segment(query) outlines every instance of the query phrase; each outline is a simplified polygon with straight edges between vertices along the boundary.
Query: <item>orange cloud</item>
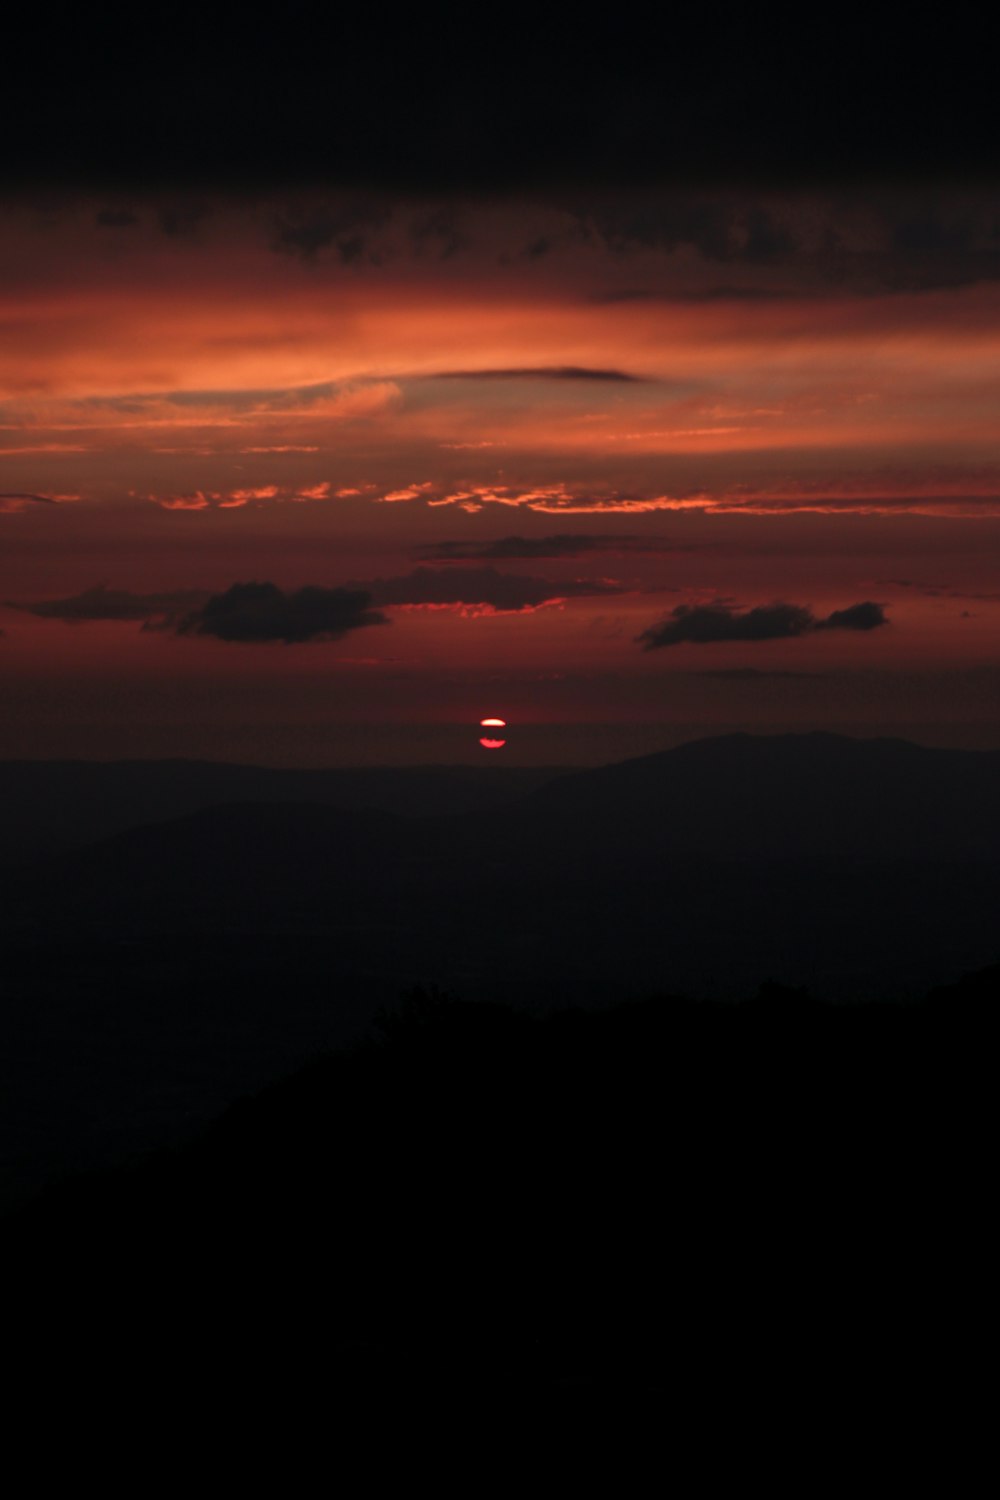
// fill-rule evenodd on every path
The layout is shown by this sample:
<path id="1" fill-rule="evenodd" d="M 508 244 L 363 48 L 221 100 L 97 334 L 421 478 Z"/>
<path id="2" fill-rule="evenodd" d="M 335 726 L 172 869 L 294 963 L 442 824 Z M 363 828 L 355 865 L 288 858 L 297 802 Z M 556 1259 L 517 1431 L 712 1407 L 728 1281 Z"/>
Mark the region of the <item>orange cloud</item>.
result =
<path id="1" fill-rule="evenodd" d="M 435 488 L 433 481 L 426 481 L 388 492 L 379 497 L 382 503 L 395 503 L 411 501 L 419 498 Z"/>
<path id="2" fill-rule="evenodd" d="M 203 510 L 209 508 L 210 500 L 201 492 L 196 492 L 191 495 L 183 495 L 168 497 L 149 497 L 164 509 L 169 510 Z"/>
<path id="3" fill-rule="evenodd" d="M 866 283 L 863 295 L 822 272 L 824 209 L 791 204 L 773 212 L 811 245 L 810 258 L 780 266 L 723 264 L 725 283 L 708 278 L 710 254 L 698 241 L 600 224 L 585 231 L 571 213 L 537 206 L 467 207 L 469 234 L 481 249 L 446 261 L 412 251 L 413 208 L 398 207 L 378 226 L 383 263 L 317 254 L 308 261 L 273 254 L 273 216 L 250 204 L 221 208 L 179 249 L 165 246 L 152 213 L 137 210 L 136 236 L 110 260 L 108 232 L 94 227 L 94 212 L 65 208 L 66 230 L 48 239 L 14 212 L 4 223 L 7 275 L 0 290 L 0 445 L 8 491 L 78 489 L 112 499 L 124 465 L 137 493 L 162 493 L 164 508 L 239 508 L 253 502 L 360 498 L 456 507 L 469 514 L 497 505 L 562 514 L 730 507 L 763 511 L 914 506 L 980 513 L 995 503 L 988 484 L 943 486 L 930 482 L 940 464 L 1000 469 L 1000 282 L 984 280 L 913 294 Z M 866 221 L 850 221 L 841 242 L 867 265 L 877 238 Z M 736 213 L 722 239 L 738 260 L 742 220 Z M 871 475 L 851 492 L 836 489 L 845 469 Z M 296 460 L 323 453 L 323 482 Z M 912 478 L 879 483 L 878 474 L 908 466 Z M 545 241 L 545 253 L 524 259 L 524 245 Z"/>

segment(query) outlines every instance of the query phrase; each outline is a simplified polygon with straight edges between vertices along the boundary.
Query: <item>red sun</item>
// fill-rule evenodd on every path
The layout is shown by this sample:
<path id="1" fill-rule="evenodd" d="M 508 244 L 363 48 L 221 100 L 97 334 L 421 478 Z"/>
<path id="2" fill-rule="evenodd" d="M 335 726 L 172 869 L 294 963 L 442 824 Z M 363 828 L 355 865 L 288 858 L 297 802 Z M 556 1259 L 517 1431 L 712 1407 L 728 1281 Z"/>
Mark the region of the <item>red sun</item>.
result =
<path id="1" fill-rule="evenodd" d="M 506 743 L 505 738 L 498 736 L 494 731 L 506 728 L 506 720 L 496 717 L 487 717 L 480 720 L 480 728 L 488 732 L 480 738 L 479 744 L 485 749 L 494 750 L 502 748 Z"/>

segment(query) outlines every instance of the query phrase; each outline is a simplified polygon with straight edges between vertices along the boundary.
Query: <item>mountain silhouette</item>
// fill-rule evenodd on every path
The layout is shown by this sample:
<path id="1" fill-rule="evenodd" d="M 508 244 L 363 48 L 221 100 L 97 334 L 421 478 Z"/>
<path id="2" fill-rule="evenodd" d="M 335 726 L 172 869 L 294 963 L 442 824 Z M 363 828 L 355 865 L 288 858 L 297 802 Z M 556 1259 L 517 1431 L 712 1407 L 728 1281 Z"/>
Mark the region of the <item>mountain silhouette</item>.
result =
<path id="1" fill-rule="evenodd" d="M 547 838 L 577 850 L 592 846 L 635 856 L 812 857 L 828 854 L 867 857 L 995 857 L 1000 854 L 1000 753 L 927 748 L 896 739 L 859 740 L 832 734 L 765 736 L 740 734 L 693 742 L 668 751 L 561 778 L 534 791 L 522 805 L 523 819 Z"/>
<path id="2" fill-rule="evenodd" d="M 726 986 L 766 975 L 813 983 L 826 971 L 876 960 L 905 968 L 902 947 L 937 949 L 942 961 L 916 978 L 919 987 L 989 961 L 995 934 L 984 914 L 1000 873 L 1000 753 L 925 749 L 894 740 L 857 741 L 833 735 L 739 736 L 716 738 L 600 769 L 557 777 L 504 804 L 413 818 L 362 806 L 336 807 L 291 800 L 231 801 L 123 832 L 22 869 L 6 880 L 5 923 L 26 932 L 122 938 L 172 930 L 336 934 L 351 962 L 409 961 L 412 977 L 481 988 L 492 973 L 492 998 L 507 998 L 506 984 L 544 990 L 563 969 L 577 986 L 588 969 L 599 983 L 617 975 L 618 991 L 668 981 L 670 964 L 687 985 L 716 967 Z M 231 786 L 243 789 L 246 768 L 235 768 Z M 225 787 L 224 768 L 213 768 L 212 780 Z"/>
<path id="3" fill-rule="evenodd" d="M 530 781 L 516 794 L 517 778 L 463 787 L 445 771 L 422 782 L 380 773 L 383 807 L 332 805 L 291 796 L 301 778 L 263 775 L 266 798 L 246 801 L 247 768 L 181 768 L 185 798 L 217 788 L 220 800 L 10 867 L 0 883 L 0 1080 L 9 1126 L 0 1136 L 0 1171 L 29 1186 L 51 1169 L 134 1153 L 197 1128 L 234 1098 L 294 1065 L 363 1033 L 377 1011 L 413 985 L 437 986 L 467 999 L 540 1012 L 679 993 L 714 1000 L 740 1000 L 771 980 L 768 1004 L 781 1027 L 797 1025 L 799 990 L 837 1002 L 913 999 L 1000 959 L 1000 755 L 927 749 L 898 741 L 806 736 L 717 738 L 601 769 Z M 167 772 L 159 766 L 134 775 L 137 787 L 105 804 L 113 825 L 138 808 Z"/>
<path id="4" fill-rule="evenodd" d="M 574 1008 L 544 1017 L 419 990 L 382 1015 L 368 1043 L 321 1058 L 235 1104 L 187 1144 L 115 1173 L 79 1175 L 35 1199 L 5 1223 L 8 1276 L 18 1291 L 7 1324 L 7 1360 L 77 1403 L 124 1412 L 183 1393 L 216 1415 L 223 1394 L 262 1418 L 315 1400 L 327 1424 L 332 1403 L 386 1397 L 451 1415 L 468 1398 L 542 1409 L 619 1394 L 631 1405 L 695 1387 L 694 1404 L 716 1419 L 722 1378 L 743 1402 L 755 1374 L 772 1400 L 776 1380 L 768 1362 L 781 1351 L 791 1387 L 811 1371 L 805 1405 L 816 1404 L 818 1379 L 865 1399 L 883 1419 L 889 1367 L 909 1414 L 958 1321 L 977 1330 L 993 1276 L 987 1220 L 996 1111 L 992 1075 L 1000 967 L 910 1005 L 825 1006 L 770 984 L 744 1005 L 704 1005 L 673 997 L 587 1012 Z M 112 1380 L 90 1381 L 96 1346 L 111 1356 Z M 858 1357 L 874 1347 L 874 1369 Z"/>
<path id="5" fill-rule="evenodd" d="M 0 869 L 81 846 L 120 831 L 186 815 L 224 802 L 257 803 L 305 803 L 349 809 L 364 808 L 421 817 L 477 809 L 516 798 L 559 773 L 556 769 L 507 767 L 370 767 L 324 770 L 277 769 L 211 762 L 172 760 L 108 762 L 52 761 L 0 761 L 0 811 L 3 821 Z"/>

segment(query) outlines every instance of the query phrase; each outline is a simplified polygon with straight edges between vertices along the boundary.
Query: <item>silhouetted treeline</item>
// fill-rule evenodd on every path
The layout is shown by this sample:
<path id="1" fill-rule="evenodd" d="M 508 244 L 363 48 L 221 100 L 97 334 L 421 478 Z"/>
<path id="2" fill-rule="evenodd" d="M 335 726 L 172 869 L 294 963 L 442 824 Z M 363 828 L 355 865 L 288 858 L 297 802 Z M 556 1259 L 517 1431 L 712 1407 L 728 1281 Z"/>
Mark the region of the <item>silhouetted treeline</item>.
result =
<path id="1" fill-rule="evenodd" d="M 577 1400 L 651 1402 L 700 1389 L 709 1403 L 738 1398 L 779 1358 L 783 1372 L 845 1369 L 849 1400 L 869 1399 L 879 1371 L 899 1390 L 916 1392 L 975 1304 L 991 1195 L 999 967 L 910 1005 L 828 1005 L 772 982 L 745 1004 L 696 1003 L 672 996 L 595 1011 L 570 1009 L 545 1015 L 418 990 L 380 1016 L 371 1040 L 325 1057 L 231 1108 L 194 1142 L 120 1171 L 69 1178 L 6 1220 L 6 1281 L 18 1289 L 8 1356 L 32 1375 L 84 1394 L 94 1348 L 112 1357 L 114 1401 L 164 1400 L 178 1378 L 196 1404 L 221 1387 L 258 1409 L 367 1393 L 412 1402 L 515 1398 L 528 1407 Z"/>

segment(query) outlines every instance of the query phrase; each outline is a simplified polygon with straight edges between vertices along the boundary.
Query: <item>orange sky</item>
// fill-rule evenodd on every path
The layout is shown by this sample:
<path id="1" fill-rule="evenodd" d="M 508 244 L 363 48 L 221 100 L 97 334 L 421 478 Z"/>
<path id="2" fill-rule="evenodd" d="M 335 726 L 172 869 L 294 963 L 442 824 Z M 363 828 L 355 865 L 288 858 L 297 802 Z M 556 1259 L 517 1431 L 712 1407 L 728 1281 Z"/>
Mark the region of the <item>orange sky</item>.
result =
<path id="1" fill-rule="evenodd" d="M 997 558 L 1000 532 L 1000 250 L 987 205 L 966 193 L 927 204 L 873 191 L 834 203 L 811 197 L 613 200 L 584 210 L 568 200 L 475 202 L 83 200 L 8 203 L 0 218 L 0 687 L 7 699 L 0 754 L 113 753 L 238 753 L 248 759 L 295 758 L 294 725 L 461 724 L 497 712 L 533 725 L 650 724 L 669 736 L 690 725 L 914 727 L 948 742 L 1000 743 Z M 384 622 L 292 644 L 216 638 L 165 613 L 100 619 L 69 603 L 99 584 L 146 602 L 155 594 L 220 594 L 250 580 L 369 593 Z M 794 638 L 686 641 L 643 652 L 637 637 L 677 609 L 746 611 L 784 601 L 823 617 L 866 600 L 880 604 L 885 628 L 813 630 Z M 602 759 L 609 739 L 576 739 L 574 757 Z M 549 759 L 567 745 L 535 737 L 529 754 Z M 337 757 L 338 745 L 323 737 L 308 755 Z"/>

